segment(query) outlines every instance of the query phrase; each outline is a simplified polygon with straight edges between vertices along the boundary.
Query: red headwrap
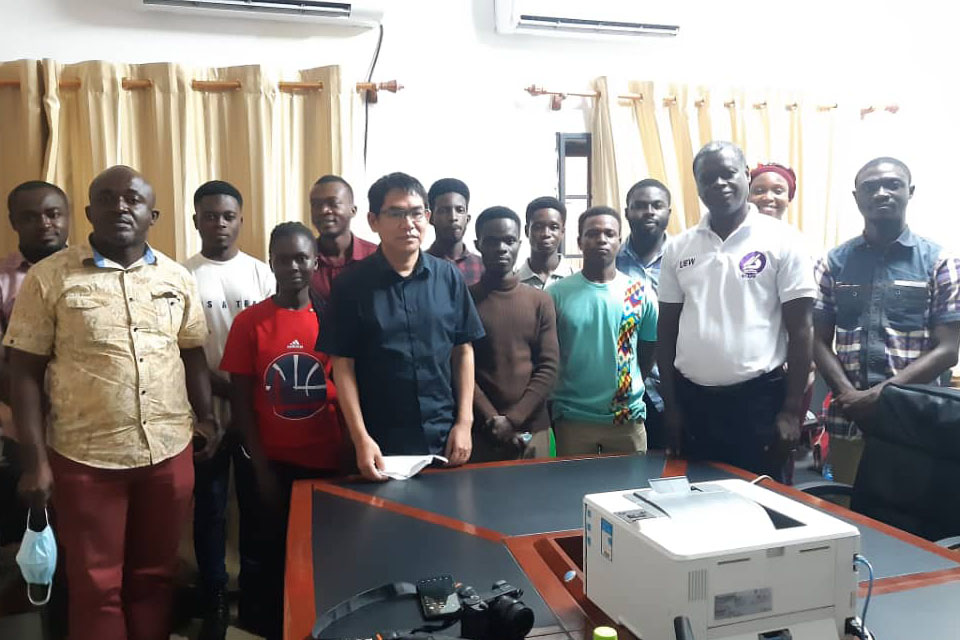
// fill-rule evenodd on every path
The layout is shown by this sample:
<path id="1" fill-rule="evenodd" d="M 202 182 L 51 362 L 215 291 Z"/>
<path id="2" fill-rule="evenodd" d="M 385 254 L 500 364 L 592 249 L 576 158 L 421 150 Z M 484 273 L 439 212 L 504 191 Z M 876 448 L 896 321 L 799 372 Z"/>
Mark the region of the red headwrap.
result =
<path id="1" fill-rule="evenodd" d="M 751 182 L 759 175 L 768 172 L 773 172 L 779 175 L 785 179 L 788 185 L 788 199 L 792 201 L 796 192 L 796 175 L 792 169 L 776 163 L 760 164 L 751 171 Z"/>

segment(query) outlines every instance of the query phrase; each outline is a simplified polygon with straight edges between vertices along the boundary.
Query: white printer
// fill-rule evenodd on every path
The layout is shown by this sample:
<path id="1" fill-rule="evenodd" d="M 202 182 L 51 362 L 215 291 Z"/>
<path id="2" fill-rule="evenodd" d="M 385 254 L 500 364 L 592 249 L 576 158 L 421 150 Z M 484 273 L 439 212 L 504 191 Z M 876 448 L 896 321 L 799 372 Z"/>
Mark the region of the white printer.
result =
<path id="1" fill-rule="evenodd" d="M 643 640 L 674 640 L 673 618 L 686 615 L 697 640 L 835 640 L 842 638 L 846 620 L 855 616 L 858 582 L 853 556 L 859 552 L 859 530 L 849 524 L 783 496 L 739 479 L 689 484 L 686 478 L 651 479 L 651 488 L 592 494 L 584 497 L 584 568 L 586 596 L 611 618 Z"/>

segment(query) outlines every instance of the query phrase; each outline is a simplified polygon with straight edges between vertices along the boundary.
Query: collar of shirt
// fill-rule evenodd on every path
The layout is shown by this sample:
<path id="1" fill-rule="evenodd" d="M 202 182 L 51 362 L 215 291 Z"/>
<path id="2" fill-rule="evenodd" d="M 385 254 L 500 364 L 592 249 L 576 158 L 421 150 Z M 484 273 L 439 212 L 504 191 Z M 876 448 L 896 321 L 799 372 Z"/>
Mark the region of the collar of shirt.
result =
<path id="1" fill-rule="evenodd" d="M 433 259 L 433 256 L 423 251 L 420 252 L 416 265 L 410 275 L 406 277 L 401 276 L 393 267 L 386 258 L 380 246 L 374 254 L 375 265 L 377 266 L 382 278 L 390 281 L 394 281 L 415 278 L 425 278 L 429 275 L 431 268 L 428 256 Z"/>
<path id="2" fill-rule="evenodd" d="M 144 253 L 142 257 L 127 267 L 125 267 L 101 255 L 96 249 L 91 246 L 89 247 L 91 253 L 89 258 L 95 267 L 99 268 L 105 268 L 121 270 L 125 271 L 136 268 L 144 264 L 153 265 L 157 264 L 157 257 L 149 245 L 146 245 Z"/>
<path id="3" fill-rule="evenodd" d="M 632 236 L 628 236 L 625 242 L 622 244 L 618 255 L 623 256 L 640 266 L 646 269 L 654 265 L 661 260 L 663 256 L 663 251 L 668 237 L 665 232 L 663 235 L 663 241 L 656 254 L 650 262 L 646 263 L 643 262 L 632 246 L 631 241 Z"/>
<path id="4" fill-rule="evenodd" d="M 317 257 L 320 263 L 331 266 L 343 266 L 355 260 L 354 253 L 358 238 L 350 231 L 351 235 L 350 243 L 343 257 L 335 256 L 330 256 L 324 255 L 321 251 L 319 237 L 316 242 L 317 252 Z"/>
<path id="5" fill-rule="evenodd" d="M 556 269 L 550 274 L 550 278 L 559 279 L 573 275 L 574 271 L 565 258 L 561 255 Z M 540 276 L 531 269 L 529 265 L 529 259 L 527 257 L 516 271 L 519 281 L 523 282 L 531 278 L 535 278 L 540 282 Z"/>
<path id="6" fill-rule="evenodd" d="M 464 250 L 458 258 L 452 259 L 439 253 L 438 250 L 434 251 L 435 243 L 425 252 L 434 257 L 444 259 L 454 263 L 459 263 L 471 257 L 479 258 L 481 256 L 471 253 L 464 243 Z"/>
<path id="7" fill-rule="evenodd" d="M 742 230 L 750 228 L 754 223 L 757 216 L 761 215 L 755 205 L 747 202 L 747 213 L 742 223 L 727 236 L 728 239 Z M 696 228 L 698 232 L 704 232 L 712 234 L 719 238 L 719 236 L 712 228 L 710 224 L 711 213 L 708 210 L 701 218 Z"/>
<path id="8" fill-rule="evenodd" d="M 917 236 L 912 232 L 908 226 L 904 226 L 906 227 L 892 244 L 898 244 L 906 248 L 915 247 L 918 243 Z M 855 245 L 853 246 L 859 247 L 863 246 L 873 248 L 867 241 L 866 236 L 862 234 L 855 238 Z"/>

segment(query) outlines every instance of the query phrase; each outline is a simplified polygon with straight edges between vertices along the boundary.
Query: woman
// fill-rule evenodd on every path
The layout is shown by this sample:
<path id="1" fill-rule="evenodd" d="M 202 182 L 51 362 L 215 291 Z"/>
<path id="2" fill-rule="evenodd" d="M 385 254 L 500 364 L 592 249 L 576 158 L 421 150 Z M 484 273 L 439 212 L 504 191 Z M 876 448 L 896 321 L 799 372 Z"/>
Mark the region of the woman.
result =
<path id="1" fill-rule="evenodd" d="M 796 175 L 792 169 L 776 163 L 759 164 L 759 165 L 751 171 L 750 191 L 748 200 L 756 206 L 760 213 L 782 219 L 796 192 Z"/>
<path id="2" fill-rule="evenodd" d="M 293 480 L 339 474 L 342 455 L 341 423 L 336 403 L 336 391 L 330 379 L 331 365 L 328 355 L 314 350 L 320 328 L 309 286 L 317 264 L 315 241 L 309 229 L 298 222 L 279 224 L 270 235 L 269 264 L 277 279 L 277 294 L 239 313 L 228 334 L 220 369 L 231 374 L 234 395 L 231 406 L 234 422 L 244 438 L 259 496 L 254 514 L 240 525 L 241 551 L 241 622 L 271 639 L 281 637 L 284 568 L 287 514 Z"/>

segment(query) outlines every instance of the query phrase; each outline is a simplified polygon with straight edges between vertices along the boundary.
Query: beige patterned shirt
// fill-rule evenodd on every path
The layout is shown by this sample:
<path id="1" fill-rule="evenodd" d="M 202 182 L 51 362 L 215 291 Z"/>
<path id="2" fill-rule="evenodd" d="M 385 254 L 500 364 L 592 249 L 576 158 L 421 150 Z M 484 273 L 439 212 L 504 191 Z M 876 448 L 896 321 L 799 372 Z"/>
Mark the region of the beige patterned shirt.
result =
<path id="1" fill-rule="evenodd" d="M 47 374 L 47 387 L 51 405 L 47 442 L 56 452 L 72 460 L 97 468 L 124 469 L 156 464 L 182 452 L 191 441 L 193 418 L 186 391 L 185 374 L 179 350 L 203 346 L 208 333 L 194 280 L 182 266 L 148 247 L 144 257 L 126 269 L 94 252 L 89 246 L 69 247 L 34 265 L 22 284 L 3 343 L 8 347 L 50 358 Z"/>

